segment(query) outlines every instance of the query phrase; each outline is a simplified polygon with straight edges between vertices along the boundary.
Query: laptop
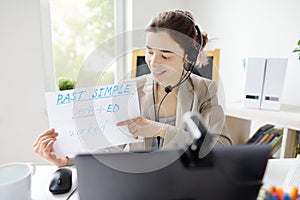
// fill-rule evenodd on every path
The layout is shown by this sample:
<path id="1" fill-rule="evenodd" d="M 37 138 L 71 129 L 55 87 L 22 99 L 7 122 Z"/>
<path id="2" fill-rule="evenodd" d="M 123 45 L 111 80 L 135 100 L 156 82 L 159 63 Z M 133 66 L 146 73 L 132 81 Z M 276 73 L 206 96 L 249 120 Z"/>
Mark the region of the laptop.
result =
<path id="1" fill-rule="evenodd" d="M 80 154 L 75 157 L 75 165 L 77 169 L 78 187 L 78 191 L 80 199 L 87 200 L 93 200 L 97 199 L 102 200 L 133 200 L 137 199 L 146 200 L 176 200 L 186 199 L 217 200 L 255 200 L 261 187 L 264 174 L 268 160 L 270 156 L 271 146 L 267 145 L 258 145 L 245 144 L 226 147 L 216 147 L 205 157 L 200 159 L 196 162 L 189 162 L 189 158 L 187 152 L 183 150 L 163 150 L 148 152 L 121 152 L 89 154 Z"/>

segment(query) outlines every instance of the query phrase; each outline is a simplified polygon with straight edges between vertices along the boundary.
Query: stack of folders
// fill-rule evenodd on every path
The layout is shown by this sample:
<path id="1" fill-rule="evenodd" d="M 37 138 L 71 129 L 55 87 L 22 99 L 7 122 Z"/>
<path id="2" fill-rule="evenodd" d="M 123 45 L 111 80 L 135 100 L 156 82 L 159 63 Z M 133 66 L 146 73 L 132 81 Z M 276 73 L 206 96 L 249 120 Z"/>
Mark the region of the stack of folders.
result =
<path id="1" fill-rule="evenodd" d="M 283 128 L 277 128 L 273 125 L 267 124 L 258 129 L 255 133 L 247 142 L 247 144 L 254 144 L 258 145 L 263 144 L 270 144 L 272 145 L 272 149 L 271 154 L 274 155 L 280 147 L 281 145 L 283 134 Z"/>

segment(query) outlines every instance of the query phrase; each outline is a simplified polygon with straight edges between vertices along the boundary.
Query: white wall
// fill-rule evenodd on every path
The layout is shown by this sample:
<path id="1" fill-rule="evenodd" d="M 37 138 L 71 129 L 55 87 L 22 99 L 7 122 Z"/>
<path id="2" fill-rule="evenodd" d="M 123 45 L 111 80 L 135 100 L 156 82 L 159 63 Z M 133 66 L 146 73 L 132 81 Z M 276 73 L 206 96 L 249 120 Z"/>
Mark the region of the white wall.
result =
<path id="1" fill-rule="evenodd" d="M 43 66 L 41 30 L 39 7 L 39 0 L 0 0 L 0 7 L 0 67 L 1 71 L 0 76 L 0 88 L 1 92 L 0 109 L 0 164 L 8 162 L 25 161 L 37 162 L 42 163 L 43 161 L 33 154 L 32 143 L 38 134 L 49 126 L 45 108 L 44 95 L 45 88 Z"/>
<path id="2" fill-rule="evenodd" d="M 282 103 L 296 105 L 300 105 L 299 83 L 300 63 L 297 59 L 297 55 L 292 52 L 300 38 L 300 26 L 299 24 L 300 14 L 299 10 L 300 6 L 300 0 L 294 0 L 285 1 L 281 0 L 242 0 L 228 0 L 224 1 L 216 0 L 188 0 L 188 7 L 194 14 L 201 28 L 209 34 L 210 38 L 219 38 L 211 41 L 207 48 L 215 48 L 217 47 L 221 49 L 220 66 L 220 78 L 223 83 L 225 90 L 226 102 L 233 101 L 242 99 L 244 84 L 244 70 L 242 66 L 242 59 L 249 57 L 284 57 L 288 58 L 288 63 L 284 87 Z"/>
<path id="3" fill-rule="evenodd" d="M 153 0 L 150 2 L 146 0 L 133 0 L 133 12 L 134 28 L 143 28 L 148 24 L 150 20 L 160 12 L 165 10 L 176 9 L 186 9 L 187 4 L 186 1 L 182 0 Z"/>

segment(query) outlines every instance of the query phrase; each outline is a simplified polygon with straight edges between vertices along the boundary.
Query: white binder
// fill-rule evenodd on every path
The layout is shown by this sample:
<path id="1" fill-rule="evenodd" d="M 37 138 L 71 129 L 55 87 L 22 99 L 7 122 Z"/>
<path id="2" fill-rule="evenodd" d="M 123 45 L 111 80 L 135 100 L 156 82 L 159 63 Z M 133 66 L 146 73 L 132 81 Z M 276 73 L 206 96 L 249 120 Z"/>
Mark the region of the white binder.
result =
<path id="1" fill-rule="evenodd" d="M 282 97 L 283 88 L 285 77 L 288 58 L 269 58 L 267 59 L 266 70 L 265 79 L 264 83 L 262 100 L 261 105 L 261 109 L 278 110 L 280 110 L 280 104 Z"/>
<path id="2" fill-rule="evenodd" d="M 264 79 L 265 73 L 266 62 L 266 58 L 257 58 L 253 57 L 253 58 L 247 58 L 246 71 L 245 85 L 243 101 L 243 106 L 249 108 L 255 108 L 260 109 Z"/>

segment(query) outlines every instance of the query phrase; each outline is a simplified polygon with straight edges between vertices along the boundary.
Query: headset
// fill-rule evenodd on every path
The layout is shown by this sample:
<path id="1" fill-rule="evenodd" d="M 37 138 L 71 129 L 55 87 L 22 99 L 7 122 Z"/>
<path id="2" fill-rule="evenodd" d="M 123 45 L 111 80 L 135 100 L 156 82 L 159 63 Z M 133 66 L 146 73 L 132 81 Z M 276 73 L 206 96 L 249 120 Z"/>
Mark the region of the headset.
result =
<path id="1" fill-rule="evenodd" d="M 195 42 L 197 41 L 193 40 L 193 44 L 190 48 L 186 53 L 188 57 L 187 60 L 187 62 L 183 64 L 184 69 L 188 72 L 181 76 L 181 77 L 177 84 L 173 86 L 169 85 L 164 88 L 165 92 L 168 93 L 188 79 L 192 72 L 195 66 L 203 44 L 202 34 L 198 25 L 195 25 L 195 28 L 197 32 L 198 36 L 198 41 L 200 42 Z M 186 16 L 188 18 L 191 20 L 190 18 Z"/>
<path id="2" fill-rule="evenodd" d="M 158 122 L 159 120 L 159 113 L 162 103 L 168 94 L 175 88 L 179 86 L 189 78 L 195 66 L 203 44 L 202 34 L 199 27 L 194 22 L 190 17 L 182 13 L 180 14 L 184 15 L 187 18 L 193 22 L 195 28 L 198 35 L 198 42 L 193 39 L 193 45 L 188 49 L 190 50 L 186 50 L 187 57 L 187 61 L 188 62 L 184 63 L 183 67 L 187 72 L 183 75 L 181 77 L 177 84 L 173 86 L 169 85 L 164 88 L 164 89 L 166 93 L 160 102 L 158 109 L 156 114 L 156 108 L 154 92 L 154 81 L 153 84 L 153 99 L 154 105 L 155 121 Z M 157 140 L 158 148 L 160 147 L 160 140 L 161 140 L 160 136 L 157 136 Z"/>
<path id="3" fill-rule="evenodd" d="M 202 47 L 203 43 L 202 34 L 198 26 L 199 25 L 195 25 L 195 29 L 196 29 L 198 35 L 198 39 L 199 43 L 194 40 L 193 39 L 193 44 L 189 51 L 187 52 L 188 58 L 187 64 L 186 62 L 184 65 L 184 69 L 187 71 L 191 71 L 194 67 L 196 65 L 197 59 Z"/>

